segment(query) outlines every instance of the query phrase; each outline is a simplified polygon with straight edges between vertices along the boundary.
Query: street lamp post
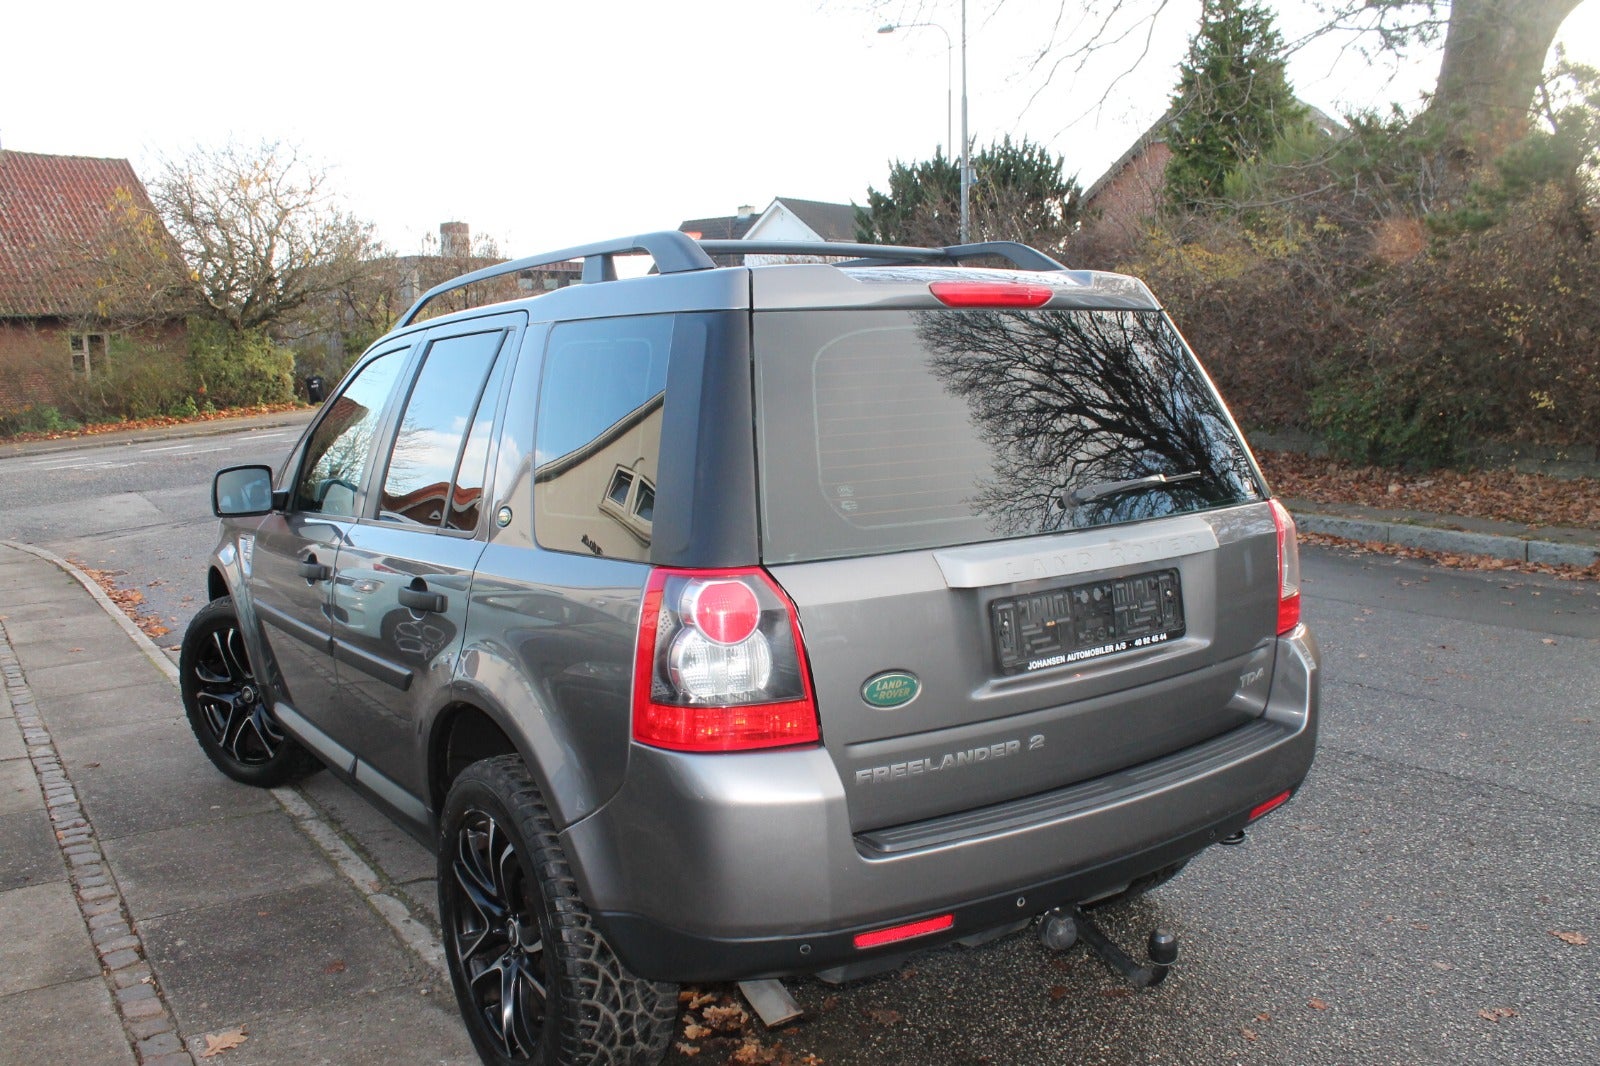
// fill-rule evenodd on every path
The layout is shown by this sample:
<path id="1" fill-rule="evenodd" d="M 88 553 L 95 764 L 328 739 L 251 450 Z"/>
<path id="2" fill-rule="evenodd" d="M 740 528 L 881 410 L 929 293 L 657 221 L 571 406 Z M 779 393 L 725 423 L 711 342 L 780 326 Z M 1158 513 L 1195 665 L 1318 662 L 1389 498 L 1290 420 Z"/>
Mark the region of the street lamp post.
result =
<path id="1" fill-rule="evenodd" d="M 961 138 L 959 155 L 960 209 L 960 242 L 964 244 L 969 241 L 969 208 L 971 176 L 968 155 L 968 122 L 966 44 L 966 1 L 961 2 Z M 930 22 L 890 23 L 879 28 L 878 33 L 888 34 L 900 29 L 931 28 L 937 29 L 946 37 L 947 47 L 947 145 L 949 145 L 951 118 L 950 62 L 953 43 L 949 33 L 941 24 Z"/>

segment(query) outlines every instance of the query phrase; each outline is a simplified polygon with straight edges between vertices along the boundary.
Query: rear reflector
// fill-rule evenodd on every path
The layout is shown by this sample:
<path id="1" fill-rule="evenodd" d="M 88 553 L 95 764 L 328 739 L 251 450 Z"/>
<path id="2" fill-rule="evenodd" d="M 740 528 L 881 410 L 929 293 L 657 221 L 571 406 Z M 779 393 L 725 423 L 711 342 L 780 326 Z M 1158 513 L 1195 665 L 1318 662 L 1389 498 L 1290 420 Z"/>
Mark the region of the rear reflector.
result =
<path id="1" fill-rule="evenodd" d="M 1251 810 L 1248 817 L 1248 821 L 1254 821 L 1283 805 L 1289 800 L 1292 794 L 1292 790 L 1288 790 L 1258 805 Z"/>
<path id="2" fill-rule="evenodd" d="M 1048 302 L 1054 291 L 1045 286 L 995 282 L 939 281 L 929 284 L 930 292 L 946 306 L 964 308 L 991 307 L 1038 307 Z"/>
<path id="3" fill-rule="evenodd" d="M 951 929 L 954 923 L 953 913 L 856 935 L 853 943 L 857 949 L 863 950 L 916 938 Z"/>

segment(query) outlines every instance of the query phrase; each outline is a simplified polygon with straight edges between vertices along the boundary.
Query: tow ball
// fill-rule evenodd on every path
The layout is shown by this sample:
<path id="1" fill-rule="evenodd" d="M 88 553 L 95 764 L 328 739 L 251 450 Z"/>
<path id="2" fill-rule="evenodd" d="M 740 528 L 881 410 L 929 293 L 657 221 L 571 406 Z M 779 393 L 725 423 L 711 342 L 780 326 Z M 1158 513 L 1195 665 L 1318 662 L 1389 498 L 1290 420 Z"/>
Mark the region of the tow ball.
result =
<path id="1" fill-rule="evenodd" d="M 1109 966 L 1121 974 L 1135 987 L 1150 988 L 1160 984 L 1178 959 L 1179 948 L 1176 935 L 1158 927 L 1149 936 L 1147 947 L 1150 965 L 1140 966 L 1101 931 L 1078 906 L 1055 909 L 1044 914 L 1039 932 L 1041 944 L 1051 951 L 1065 951 L 1081 939 Z"/>

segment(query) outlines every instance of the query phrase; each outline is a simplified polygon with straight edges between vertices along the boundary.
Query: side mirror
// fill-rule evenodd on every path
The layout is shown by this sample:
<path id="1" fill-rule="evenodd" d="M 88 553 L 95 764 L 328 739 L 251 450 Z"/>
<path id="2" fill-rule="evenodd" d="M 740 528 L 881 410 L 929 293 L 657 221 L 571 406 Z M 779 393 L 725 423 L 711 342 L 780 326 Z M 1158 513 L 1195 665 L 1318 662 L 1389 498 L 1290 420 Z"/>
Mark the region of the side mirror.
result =
<path id="1" fill-rule="evenodd" d="M 272 469 L 264 465 L 250 465 L 224 469 L 215 475 L 212 498 L 213 510 L 218 517 L 245 517 L 265 515 L 273 511 L 275 502 L 272 484 Z"/>

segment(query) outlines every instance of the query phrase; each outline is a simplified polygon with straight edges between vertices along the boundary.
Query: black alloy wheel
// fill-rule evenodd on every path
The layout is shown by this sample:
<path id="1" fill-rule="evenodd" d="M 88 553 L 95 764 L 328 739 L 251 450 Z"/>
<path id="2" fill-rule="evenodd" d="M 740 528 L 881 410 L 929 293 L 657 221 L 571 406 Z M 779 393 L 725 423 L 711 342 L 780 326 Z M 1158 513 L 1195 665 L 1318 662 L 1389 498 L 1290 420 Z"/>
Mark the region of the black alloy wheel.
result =
<path id="1" fill-rule="evenodd" d="M 496 1042 L 498 1053 L 513 1061 L 531 1061 L 538 1050 L 548 1004 L 544 944 L 534 900 L 528 895 L 529 885 L 513 843 L 491 813 L 474 807 L 464 811 L 456 836 L 456 852 L 450 868 L 461 903 L 450 929 L 455 954 L 465 975 L 475 1010 Z"/>
<path id="2" fill-rule="evenodd" d="M 624 968 L 590 918 L 541 795 L 519 756 L 506 754 L 472 764 L 454 780 L 442 811 L 438 869 L 440 916 L 446 956 L 459 1007 L 480 1058 L 495 1066 L 517 1063 L 557 1066 L 584 1064 L 656 1064 L 665 1053 L 677 1016 L 676 986 L 639 979 Z"/>
<path id="3" fill-rule="evenodd" d="M 212 602 L 197 613 L 186 632 L 180 656 L 180 685 L 186 713 L 195 736 L 211 761 L 228 776 L 243 783 L 272 788 L 317 769 L 316 761 L 281 730 L 268 708 L 263 690 L 252 668 L 231 598 L 225 597 Z"/>

